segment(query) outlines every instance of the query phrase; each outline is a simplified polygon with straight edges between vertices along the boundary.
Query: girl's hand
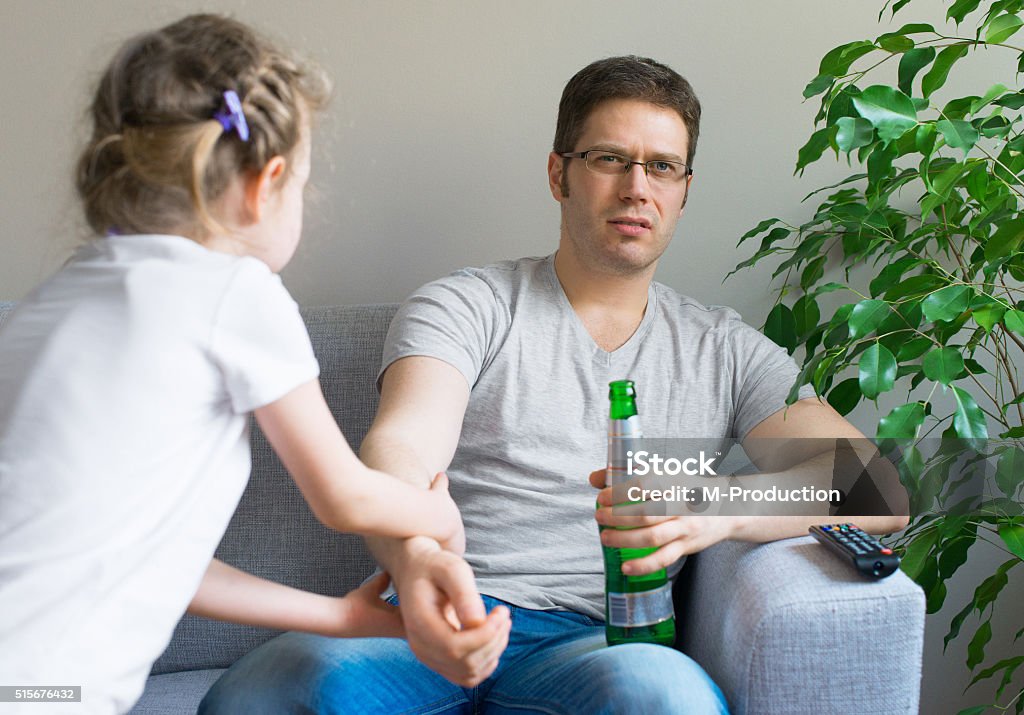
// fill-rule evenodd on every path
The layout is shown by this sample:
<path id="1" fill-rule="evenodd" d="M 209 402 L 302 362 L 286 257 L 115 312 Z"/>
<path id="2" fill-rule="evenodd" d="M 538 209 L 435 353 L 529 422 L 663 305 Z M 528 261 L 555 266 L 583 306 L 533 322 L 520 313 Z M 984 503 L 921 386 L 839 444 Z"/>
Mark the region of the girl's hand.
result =
<path id="1" fill-rule="evenodd" d="M 438 540 L 443 548 L 460 556 L 464 554 L 466 545 L 464 528 L 458 508 L 452 499 L 448 491 L 449 482 L 445 472 L 439 472 L 430 486 L 430 491 L 438 504 L 443 521 L 440 523 L 449 525 L 449 535 Z"/>
<path id="2" fill-rule="evenodd" d="M 405 637 L 405 631 L 398 608 L 379 598 L 390 582 L 388 573 L 381 573 L 346 595 L 337 599 L 339 608 L 337 633 L 332 634 L 337 637 Z"/>

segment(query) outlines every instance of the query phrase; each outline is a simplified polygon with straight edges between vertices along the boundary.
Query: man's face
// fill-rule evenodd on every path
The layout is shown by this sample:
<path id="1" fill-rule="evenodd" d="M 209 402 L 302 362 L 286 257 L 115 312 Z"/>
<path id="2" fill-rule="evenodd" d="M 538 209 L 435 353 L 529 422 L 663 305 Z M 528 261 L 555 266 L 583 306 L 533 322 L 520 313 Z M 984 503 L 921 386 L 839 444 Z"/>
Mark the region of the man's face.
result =
<path id="1" fill-rule="evenodd" d="M 559 250 L 571 252 L 580 264 L 600 272 L 628 275 L 652 268 L 667 247 L 683 208 L 690 178 L 668 185 L 647 179 L 642 166 L 632 165 L 626 174 L 610 175 L 591 172 L 583 159 L 565 159 L 552 152 L 548 164 L 550 190 L 562 206 L 562 230 Z M 660 159 L 687 162 L 688 134 L 684 122 L 676 111 L 638 100 L 616 99 L 600 103 L 587 118 L 582 135 L 572 151 L 606 150 L 643 162 Z"/>

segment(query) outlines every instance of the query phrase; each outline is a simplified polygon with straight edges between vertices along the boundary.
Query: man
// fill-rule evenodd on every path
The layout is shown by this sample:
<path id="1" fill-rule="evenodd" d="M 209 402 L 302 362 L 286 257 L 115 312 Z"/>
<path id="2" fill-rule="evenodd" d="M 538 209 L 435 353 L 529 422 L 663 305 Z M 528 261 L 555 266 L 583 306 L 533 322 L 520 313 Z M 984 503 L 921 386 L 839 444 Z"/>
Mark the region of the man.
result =
<path id="1" fill-rule="evenodd" d="M 370 540 L 370 548 L 395 582 L 408 640 L 332 640 L 290 633 L 245 657 L 213 689 L 205 704 L 233 708 L 308 709 L 323 712 L 725 712 L 722 693 L 694 661 L 674 649 L 644 644 L 604 646 L 602 564 L 592 487 L 604 487 L 604 470 L 584 475 L 604 461 L 608 382 L 622 377 L 636 380 L 644 429 L 652 436 L 713 438 L 860 437 L 860 433 L 817 399 L 803 399 L 784 412 L 784 400 L 798 371 L 786 354 L 727 309 L 705 307 L 652 280 L 659 258 L 669 244 L 690 190 L 701 108 L 689 84 L 673 70 L 648 58 L 618 57 L 592 63 L 570 80 L 561 99 L 554 148 L 548 159 L 549 190 L 561 206 L 561 238 L 555 255 L 460 271 L 421 288 L 402 306 L 389 331 L 382 365 L 380 410 L 360 452 L 367 464 L 427 486 L 435 473 L 446 470 L 466 527 L 465 559 L 426 539 Z M 810 517 L 624 517 L 603 506 L 596 513 L 599 524 L 637 528 L 602 532 L 600 542 L 612 547 L 658 547 L 650 556 L 630 562 L 631 573 L 649 573 L 726 538 L 763 541 L 806 533 Z M 898 520 L 878 518 L 861 524 L 875 532 L 900 528 Z"/>

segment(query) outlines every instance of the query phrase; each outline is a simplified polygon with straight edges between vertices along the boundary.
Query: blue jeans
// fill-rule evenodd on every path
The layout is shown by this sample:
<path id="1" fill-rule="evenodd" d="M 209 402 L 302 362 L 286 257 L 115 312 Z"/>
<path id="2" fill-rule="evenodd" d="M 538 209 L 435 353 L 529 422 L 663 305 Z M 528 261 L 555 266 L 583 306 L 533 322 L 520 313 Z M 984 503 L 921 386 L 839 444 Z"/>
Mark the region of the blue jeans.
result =
<path id="1" fill-rule="evenodd" d="M 511 609 L 512 627 L 508 644 L 493 675 L 472 689 L 454 685 L 419 662 L 404 640 L 380 638 L 340 639 L 290 632 L 272 640 L 241 658 L 215 683 L 200 705 L 199 713 L 251 713 L 403 713 L 425 715 L 445 713 L 528 713 L 596 715 L 600 713 L 670 713 L 674 715 L 728 713 L 722 692 L 694 660 L 674 649 L 642 643 L 606 647 L 603 623 L 573 612 L 531 610 L 506 604 Z M 503 601 L 483 596 L 488 611 Z"/>

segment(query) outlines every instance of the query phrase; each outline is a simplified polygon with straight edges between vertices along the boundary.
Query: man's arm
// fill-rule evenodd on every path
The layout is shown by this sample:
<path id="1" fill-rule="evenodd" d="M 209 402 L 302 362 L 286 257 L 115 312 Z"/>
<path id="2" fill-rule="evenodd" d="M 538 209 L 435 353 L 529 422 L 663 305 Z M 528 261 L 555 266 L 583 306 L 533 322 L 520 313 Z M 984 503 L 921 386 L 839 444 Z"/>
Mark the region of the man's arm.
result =
<path id="1" fill-rule="evenodd" d="M 597 499 L 602 506 L 596 512 L 597 523 L 607 526 L 634 527 L 628 530 L 604 529 L 601 536 L 604 546 L 659 549 L 646 557 L 625 562 L 623 572 L 634 575 L 648 573 L 668 566 L 682 556 L 700 551 L 722 540 L 731 539 L 755 542 L 764 542 L 806 534 L 809 526 L 828 521 L 820 516 L 627 516 L 612 514 L 613 499 L 610 488 L 604 488 L 604 469 L 591 474 L 591 483 L 602 490 Z M 750 430 L 744 442 L 745 447 L 761 440 L 777 441 L 808 438 L 865 440 L 864 435 L 828 405 L 814 398 L 799 401 L 788 408 L 777 411 Z M 907 516 L 852 516 L 861 528 L 870 533 L 890 533 L 904 528 L 908 521 Z M 831 468 L 831 456 L 825 455 L 825 460 L 814 456 L 794 471 Z"/>
<path id="2" fill-rule="evenodd" d="M 820 444 L 834 444 L 834 440 L 847 439 L 861 447 L 871 444 L 863 434 L 829 405 L 815 397 L 798 401 L 790 407 L 779 410 L 753 428 L 744 441 L 744 446 L 762 440 L 781 442 L 788 439 Z M 814 517 L 753 517 L 740 524 L 736 538 L 741 540 L 762 542 L 806 534 L 809 526 L 827 521 L 820 516 Z M 907 526 L 909 520 L 906 515 L 895 514 L 890 516 L 851 516 L 867 533 L 886 534 L 901 530 Z M 834 451 L 823 455 L 825 468 L 831 473 L 834 462 Z M 888 463 L 879 462 L 880 466 L 892 467 Z M 898 478 L 893 469 L 892 483 Z M 863 456 L 869 460 L 872 454 L 866 452 Z M 770 470 L 771 466 L 758 464 Z"/>
<path id="3" fill-rule="evenodd" d="M 410 487 L 407 483 L 388 474 L 369 470 L 355 455 L 331 414 L 318 380 L 314 379 L 296 388 L 273 402 L 256 409 L 254 415 L 265 436 L 293 478 L 316 517 L 327 526 L 339 530 L 393 537 L 430 536 L 447 543 L 461 544 L 463 536 L 461 520 L 458 510 L 448 493 L 446 479 L 437 480 L 427 492 Z"/>
<path id="4" fill-rule="evenodd" d="M 366 538 L 370 551 L 395 582 L 410 647 L 421 661 L 451 681 L 469 687 L 477 684 L 492 673 L 506 644 L 510 625 L 507 609 L 497 609 L 486 615 L 471 569 L 461 557 L 428 538 L 394 539 L 376 537 Z M 459 370 L 435 358 L 412 356 L 395 361 L 384 373 L 378 413 L 362 444 L 359 455 L 367 465 L 426 488 L 435 474 L 446 469 L 455 453 L 469 396 L 469 386 Z M 464 541 L 453 546 L 461 553 Z"/>

